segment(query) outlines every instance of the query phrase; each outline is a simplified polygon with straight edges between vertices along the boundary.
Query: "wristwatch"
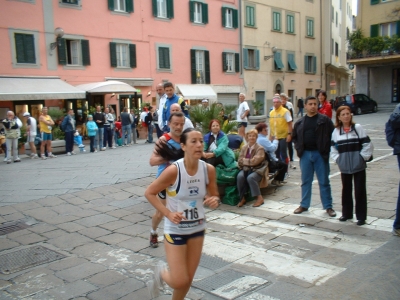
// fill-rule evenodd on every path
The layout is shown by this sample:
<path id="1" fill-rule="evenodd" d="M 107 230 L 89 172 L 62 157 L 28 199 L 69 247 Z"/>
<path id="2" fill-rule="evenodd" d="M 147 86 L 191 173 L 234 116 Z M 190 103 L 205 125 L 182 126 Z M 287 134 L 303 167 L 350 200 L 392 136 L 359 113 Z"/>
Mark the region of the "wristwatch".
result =
<path id="1" fill-rule="evenodd" d="M 288 135 L 291 135 L 293 133 L 289 132 Z"/>

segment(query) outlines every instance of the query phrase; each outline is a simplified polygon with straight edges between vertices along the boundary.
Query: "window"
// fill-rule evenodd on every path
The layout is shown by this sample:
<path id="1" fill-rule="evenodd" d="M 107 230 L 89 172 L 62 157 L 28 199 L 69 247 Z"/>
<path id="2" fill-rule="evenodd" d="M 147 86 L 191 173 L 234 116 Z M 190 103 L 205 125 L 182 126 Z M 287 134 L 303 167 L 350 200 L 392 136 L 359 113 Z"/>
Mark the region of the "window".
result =
<path id="1" fill-rule="evenodd" d="M 338 57 L 339 55 L 339 47 L 338 43 L 335 42 L 335 56 Z"/>
<path id="2" fill-rule="evenodd" d="M 392 36 L 397 34 L 397 22 L 392 22 L 390 23 L 380 24 L 380 36 L 385 36 L 392 37 Z"/>
<path id="3" fill-rule="evenodd" d="M 195 23 L 202 24 L 207 24 L 208 22 L 208 4 L 199 2 L 191 1 L 189 2 L 190 14 L 190 21 Z"/>
<path id="4" fill-rule="evenodd" d="M 233 53 L 223 52 L 222 55 L 223 71 L 229 73 L 238 72 L 240 71 L 239 66 L 239 54 L 237 53 Z"/>
<path id="5" fill-rule="evenodd" d="M 253 6 L 246 6 L 246 26 L 250 26 L 254 27 L 255 25 L 255 7 Z"/>
<path id="6" fill-rule="evenodd" d="M 63 65 L 74 66 L 81 66 L 90 65 L 90 61 L 89 42 L 88 40 L 70 39 L 61 38 L 57 38 L 58 48 L 57 46 L 59 64 Z"/>
<path id="7" fill-rule="evenodd" d="M 260 62 L 259 55 L 260 57 L 259 50 L 253 49 L 249 49 L 245 48 L 243 52 L 244 67 L 245 69 L 249 69 L 258 70 L 260 65 Z"/>
<path id="8" fill-rule="evenodd" d="M 316 57 L 312 55 L 306 55 L 305 58 L 305 73 L 314 74 L 316 73 L 316 66 L 317 68 L 316 61 Z"/>
<path id="9" fill-rule="evenodd" d="M 168 47 L 158 47 L 158 68 L 161 69 L 165 69 L 169 70 L 171 69 L 170 60 L 170 48 Z"/>
<path id="10" fill-rule="evenodd" d="M 282 62 L 282 53 L 278 51 L 274 53 L 274 70 L 280 70 L 284 69 L 284 64 Z"/>
<path id="11" fill-rule="evenodd" d="M 338 12 L 336 12 L 336 22 L 335 23 L 337 28 L 338 26 Z"/>
<path id="12" fill-rule="evenodd" d="M 288 66 L 288 70 L 291 71 L 295 71 L 297 68 L 297 66 L 295 62 L 295 54 L 293 53 L 289 53 L 287 54 Z"/>
<path id="13" fill-rule="evenodd" d="M 333 56 L 334 52 L 334 43 L 335 45 L 334 39 L 331 39 L 331 53 Z"/>
<path id="14" fill-rule="evenodd" d="M 15 33 L 14 36 L 15 41 L 16 57 L 16 61 L 17 63 L 21 63 L 36 64 L 35 45 L 34 39 L 34 35 L 32 34 L 27 34 Z"/>
<path id="15" fill-rule="evenodd" d="M 371 0 L 371 5 L 374 5 L 379 3 L 379 0 Z"/>
<path id="16" fill-rule="evenodd" d="M 287 15 L 286 18 L 287 19 L 286 30 L 287 33 L 294 33 L 294 15 Z"/>
<path id="17" fill-rule="evenodd" d="M 334 23 L 334 16 L 335 12 L 334 11 L 334 7 L 332 6 L 331 8 L 332 12 L 331 16 L 332 20 L 332 23 Z"/>
<path id="18" fill-rule="evenodd" d="M 135 68 L 136 66 L 136 44 L 122 43 L 110 42 L 110 62 L 112 67 L 121 68 Z"/>
<path id="19" fill-rule="evenodd" d="M 276 31 L 281 31 L 281 13 L 279 12 L 273 12 L 273 30 Z"/>
<path id="20" fill-rule="evenodd" d="M 314 35 L 314 20 L 309 18 L 308 17 L 306 21 L 307 37 L 313 37 Z"/>
<path id="21" fill-rule="evenodd" d="M 224 7 L 222 7 L 222 26 L 226 28 L 238 28 L 238 10 L 230 8 Z"/>
<path id="22" fill-rule="evenodd" d="M 191 49 L 191 75 L 192 83 L 195 84 L 210 84 L 210 70 L 209 55 L 209 51 L 203 50 L 197 50 Z"/>
<path id="23" fill-rule="evenodd" d="M 174 15 L 174 4 L 173 0 L 153 0 L 153 17 L 173 19 Z"/>
<path id="24" fill-rule="evenodd" d="M 78 5 L 79 0 L 61 0 L 61 2 L 67 4 L 71 4 Z"/>
<path id="25" fill-rule="evenodd" d="M 125 12 L 130 13 L 134 12 L 134 4 L 133 0 L 108 0 L 108 6 L 109 10 L 119 12 Z"/>

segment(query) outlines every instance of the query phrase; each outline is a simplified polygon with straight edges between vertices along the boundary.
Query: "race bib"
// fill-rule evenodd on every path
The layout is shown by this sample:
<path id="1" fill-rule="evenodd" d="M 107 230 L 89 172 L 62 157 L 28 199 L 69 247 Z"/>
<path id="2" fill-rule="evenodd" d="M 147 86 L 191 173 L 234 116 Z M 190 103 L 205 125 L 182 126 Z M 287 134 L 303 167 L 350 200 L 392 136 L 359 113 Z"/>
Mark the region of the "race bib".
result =
<path id="1" fill-rule="evenodd" d="M 177 226 L 180 228 L 191 228 L 203 224 L 204 220 L 204 214 L 203 210 L 198 208 L 197 205 L 197 201 L 195 200 L 180 200 L 178 203 L 178 212 L 183 212 L 183 216 L 187 219 L 182 221 L 181 221 L 179 225 Z"/>

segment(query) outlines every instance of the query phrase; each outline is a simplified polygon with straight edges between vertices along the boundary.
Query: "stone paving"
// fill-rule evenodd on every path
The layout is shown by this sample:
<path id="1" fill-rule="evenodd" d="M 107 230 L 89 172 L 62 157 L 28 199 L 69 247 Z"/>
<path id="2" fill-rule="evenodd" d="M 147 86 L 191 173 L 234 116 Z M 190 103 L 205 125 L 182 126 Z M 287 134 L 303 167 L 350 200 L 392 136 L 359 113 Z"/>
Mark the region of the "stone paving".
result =
<path id="1" fill-rule="evenodd" d="M 163 245 L 155 249 L 149 247 L 149 231 L 153 209 L 143 196 L 147 185 L 153 181 L 156 169 L 147 164 L 153 146 L 139 141 L 138 145 L 93 154 L 85 153 L 70 157 L 60 156 L 56 159 L 43 161 L 24 159 L 20 164 L 0 165 L 0 224 L 5 225 L 21 220 L 29 227 L 0 236 L 0 299 L 149 299 L 146 285 L 158 260 L 165 260 Z M 261 299 L 400 299 L 400 293 L 400 239 L 391 234 L 399 177 L 396 161 L 386 143 L 382 131 L 388 113 L 379 113 L 355 117 L 357 121 L 364 125 L 375 145 L 374 158 L 367 170 L 368 194 L 368 216 L 367 225 L 360 227 L 349 221 L 341 222 L 328 216 L 320 207 L 318 184 L 314 184 L 311 210 L 300 215 L 292 215 L 299 203 L 300 187 L 300 169 L 291 170 L 288 182 L 285 186 L 277 188 L 271 186 L 263 190 L 265 204 L 259 208 L 251 207 L 252 202 L 241 208 L 224 205 L 215 210 L 206 210 L 208 225 L 202 259 L 187 299 Z M 12 272 L 15 265 L 24 267 L 24 257 L 12 264 L 7 258 L 19 250 L 31 250 L 38 245 L 62 258 Z M 341 182 L 337 167 L 331 163 L 331 181 L 335 208 L 340 216 Z M 170 290 L 166 287 L 158 299 L 171 299 Z"/>

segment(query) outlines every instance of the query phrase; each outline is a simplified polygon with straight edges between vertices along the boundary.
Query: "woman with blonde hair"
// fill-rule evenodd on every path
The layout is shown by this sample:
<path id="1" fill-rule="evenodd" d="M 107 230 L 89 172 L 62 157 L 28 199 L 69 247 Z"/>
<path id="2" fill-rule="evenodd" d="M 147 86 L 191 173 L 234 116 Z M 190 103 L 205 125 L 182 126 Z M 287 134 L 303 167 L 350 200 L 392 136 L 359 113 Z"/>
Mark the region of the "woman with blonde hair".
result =
<path id="1" fill-rule="evenodd" d="M 341 173 L 342 187 L 342 215 L 338 221 L 345 221 L 349 219 L 353 219 L 353 207 L 352 182 L 354 179 L 355 211 L 359 226 L 364 225 L 367 217 L 367 204 L 366 181 L 366 163 L 372 155 L 373 150 L 373 146 L 368 136 L 363 128 L 360 124 L 355 124 L 352 119 L 351 109 L 347 106 L 340 106 L 336 112 L 336 119 L 335 128 L 332 134 L 331 158 L 336 162 Z"/>

